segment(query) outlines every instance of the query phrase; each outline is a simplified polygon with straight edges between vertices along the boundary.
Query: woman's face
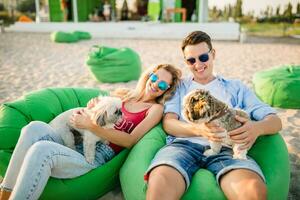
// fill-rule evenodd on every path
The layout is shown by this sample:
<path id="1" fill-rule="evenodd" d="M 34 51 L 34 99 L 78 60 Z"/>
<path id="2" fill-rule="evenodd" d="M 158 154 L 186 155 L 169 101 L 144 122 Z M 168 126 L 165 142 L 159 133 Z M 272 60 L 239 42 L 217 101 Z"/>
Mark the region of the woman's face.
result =
<path id="1" fill-rule="evenodd" d="M 172 82 L 172 77 L 171 73 L 164 69 L 159 69 L 151 74 L 148 79 L 146 85 L 145 95 L 152 97 L 155 99 L 165 93 L 169 88 Z"/>

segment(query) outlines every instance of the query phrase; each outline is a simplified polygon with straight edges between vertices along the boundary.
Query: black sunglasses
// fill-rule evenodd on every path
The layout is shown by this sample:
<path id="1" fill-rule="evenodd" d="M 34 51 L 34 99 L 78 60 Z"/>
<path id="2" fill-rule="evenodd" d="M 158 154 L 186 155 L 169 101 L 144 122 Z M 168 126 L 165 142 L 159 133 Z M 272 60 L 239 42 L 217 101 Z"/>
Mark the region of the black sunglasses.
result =
<path id="1" fill-rule="evenodd" d="M 207 62 L 209 59 L 209 53 L 211 52 L 211 48 L 207 53 L 202 54 L 198 56 L 199 61 L 202 62 Z M 188 58 L 186 60 L 189 65 L 192 65 L 196 63 L 196 58 L 192 57 Z"/>

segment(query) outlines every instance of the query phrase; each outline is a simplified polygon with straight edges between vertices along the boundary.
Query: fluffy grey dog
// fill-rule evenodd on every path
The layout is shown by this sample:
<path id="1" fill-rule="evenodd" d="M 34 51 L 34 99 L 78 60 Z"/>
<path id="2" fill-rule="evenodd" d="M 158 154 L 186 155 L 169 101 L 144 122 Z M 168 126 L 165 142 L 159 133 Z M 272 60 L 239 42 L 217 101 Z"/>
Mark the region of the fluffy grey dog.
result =
<path id="1" fill-rule="evenodd" d="M 101 97 L 97 97 L 101 100 L 95 106 L 90 109 L 80 107 L 68 110 L 62 113 L 55 118 L 49 123 L 51 127 L 55 130 L 55 132 L 59 134 L 63 140 L 65 145 L 70 148 L 75 150 L 75 145 L 76 141 L 74 140 L 78 138 L 78 132 L 80 137 L 79 138 L 83 140 L 83 147 L 84 155 L 88 163 L 93 163 L 95 158 L 95 151 L 96 143 L 99 141 L 106 143 L 108 142 L 106 141 L 90 132 L 90 131 L 73 127 L 72 126 L 69 121 L 73 113 L 79 110 L 84 109 L 87 114 L 91 117 L 92 121 L 102 127 L 107 128 L 113 128 L 114 124 L 119 120 L 120 120 L 122 115 L 121 110 L 121 103 L 122 105 L 121 99 L 116 97 L 105 96 Z"/>
<path id="2" fill-rule="evenodd" d="M 243 144 L 234 144 L 228 135 L 227 132 L 235 129 L 243 125 L 235 119 L 235 114 L 245 118 L 250 118 L 244 111 L 230 108 L 224 103 L 220 101 L 214 97 L 207 91 L 200 89 L 194 90 L 187 94 L 184 99 L 184 117 L 189 123 L 198 124 L 211 122 L 215 123 L 227 131 L 221 134 L 224 134 L 225 138 L 222 142 L 233 147 L 233 158 L 238 159 L 246 159 L 247 150 L 239 150 L 239 147 Z M 210 145 L 211 149 L 205 151 L 203 155 L 214 155 L 220 152 L 223 143 L 221 143 L 210 141 Z"/>

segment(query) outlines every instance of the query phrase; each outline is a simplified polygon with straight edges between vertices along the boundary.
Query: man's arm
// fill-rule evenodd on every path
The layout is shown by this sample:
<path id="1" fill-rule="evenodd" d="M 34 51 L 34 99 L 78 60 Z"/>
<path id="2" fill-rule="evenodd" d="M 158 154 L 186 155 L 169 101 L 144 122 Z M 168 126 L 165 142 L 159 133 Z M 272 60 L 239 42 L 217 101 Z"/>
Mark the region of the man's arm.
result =
<path id="1" fill-rule="evenodd" d="M 240 81 L 240 91 L 242 94 L 238 96 L 242 97 L 239 104 L 241 109 L 245 110 L 250 115 L 251 119 L 257 120 L 255 121 L 251 121 L 236 115 L 236 119 L 243 124 L 241 127 L 229 132 L 230 137 L 236 143 L 244 144 L 240 149 L 249 149 L 254 143 L 259 136 L 264 135 L 270 135 L 275 133 L 281 130 L 282 126 L 281 120 L 276 114 L 276 110 L 261 101 L 255 94 L 252 90 L 242 83 Z"/>
<path id="2" fill-rule="evenodd" d="M 223 138 L 214 133 L 223 132 L 224 130 L 212 123 L 208 124 L 202 123 L 203 124 L 195 125 L 191 124 L 178 120 L 178 118 L 177 114 L 173 113 L 168 113 L 164 116 L 163 121 L 163 127 L 164 129 L 167 133 L 176 137 L 194 137 L 201 136 L 206 137 L 210 140 L 216 141 L 220 142 Z"/>
<path id="3" fill-rule="evenodd" d="M 264 135 L 271 135 L 276 133 L 282 129 L 282 123 L 280 118 L 275 114 L 271 114 L 267 116 L 262 120 L 257 122 L 258 129 L 262 130 L 261 131 L 261 134 L 260 132 L 259 136 Z"/>
<path id="4" fill-rule="evenodd" d="M 266 135 L 271 135 L 276 133 L 282 129 L 282 123 L 280 118 L 275 114 L 271 114 L 266 116 L 266 117 L 259 121 L 249 121 L 248 119 L 240 117 L 241 116 L 236 116 L 236 119 L 242 123 L 243 123 L 243 126 L 234 130 L 229 132 L 230 137 L 235 143 L 244 144 L 241 148 L 242 149 L 249 149 L 254 143 L 259 136 Z"/>

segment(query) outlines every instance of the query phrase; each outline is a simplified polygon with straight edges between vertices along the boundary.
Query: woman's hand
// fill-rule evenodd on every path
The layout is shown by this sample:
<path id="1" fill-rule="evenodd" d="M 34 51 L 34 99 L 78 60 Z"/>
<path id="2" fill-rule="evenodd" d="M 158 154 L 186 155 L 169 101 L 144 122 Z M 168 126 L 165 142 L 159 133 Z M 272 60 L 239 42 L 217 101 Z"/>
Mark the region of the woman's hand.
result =
<path id="1" fill-rule="evenodd" d="M 250 149 L 251 147 L 255 142 L 259 135 L 260 136 L 262 133 L 262 131 L 259 126 L 257 122 L 249 120 L 249 119 L 236 115 L 235 117 L 236 119 L 237 120 L 243 124 L 242 126 L 236 129 L 231 131 L 228 133 L 233 142 L 239 144 L 244 144 L 238 149 L 242 150 L 246 149 Z"/>
<path id="2" fill-rule="evenodd" d="M 93 98 L 87 103 L 87 108 L 89 109 L 93 107 L 98 103 L 100 102 L 100 99 L 97 97 Z"/>
<path id="3" fill-rule="evenodd" d="M 91 129 L 94 125 L 94 124 L 91 119 L 89 115 L 83 110 L 85 109 L 81 109 L 81 110 L 74 112 L 70 119 L 70 121 L 71 125 L 77 128 L 84 129 Z"/>
<path id="4" fill-rule="evenodd" d="M 208 123 L 204 123 L 200 124 L 197 128 L 198 129 L 197 131 L 199 134 L 200 135 L 207 138 L 209 140 L 216 142 L 222 142 L 222 138 L 223 140 L 225 136 L 224 134 L 221 134 L 225 132 L 225 129 L 224 129 L 216 124 L 217 123 L 212 122 Z"/>

